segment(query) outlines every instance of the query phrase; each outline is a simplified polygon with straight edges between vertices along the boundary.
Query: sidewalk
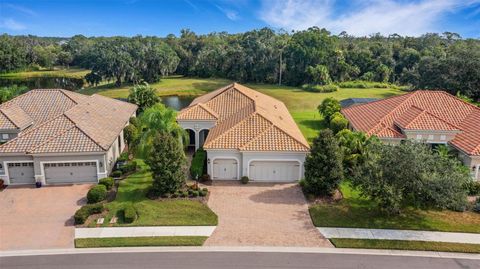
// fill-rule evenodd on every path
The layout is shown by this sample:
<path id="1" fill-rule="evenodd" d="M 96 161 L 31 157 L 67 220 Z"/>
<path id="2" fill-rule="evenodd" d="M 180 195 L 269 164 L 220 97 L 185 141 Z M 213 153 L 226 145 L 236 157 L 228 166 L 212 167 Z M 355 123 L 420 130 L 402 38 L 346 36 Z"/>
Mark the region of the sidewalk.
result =
<path id="1" fill-rule="evenodd" d="M 398 240 L 415 241 L 445 242 L 454 243 L 480 244 L 480 234 L 468 233 L 440 232 L 424 231 L 404 230 L 382 229 L 372 229 L 350 228 L 340 228 L 318 227 L 319 232 L 323 234 L 327 238 L 339 238 L 362 239 Z"/>
<path id="2" fill-rule="evenodd" d="M 151 227 L 116 227 L 94 228 L 75 228 L 75 238 L 100 238 L 123 237 L 145 237 L 168 236 L 210 236 L 217 226 L 153 226 Z"/>

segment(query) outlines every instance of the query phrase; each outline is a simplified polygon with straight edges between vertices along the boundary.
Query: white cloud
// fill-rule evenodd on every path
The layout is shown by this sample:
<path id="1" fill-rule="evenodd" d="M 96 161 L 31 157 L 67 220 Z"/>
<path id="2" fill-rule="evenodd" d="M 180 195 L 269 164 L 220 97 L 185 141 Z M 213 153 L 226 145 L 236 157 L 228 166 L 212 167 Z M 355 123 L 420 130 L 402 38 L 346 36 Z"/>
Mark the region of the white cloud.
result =
<path id="1" fill-rule="evenodd" d="M 26 26 L 18 22 L 13 19 L 9 18 L 5 19 L 3 19 L 0 23 L 0 28 L 4 28 L 9 30 L 16 31 L 22 30 L 26 29 Z"/>
<path id="2" fill-rule="evenodd" d="M 237 21 L 235 20 L 239 19 L 239 16 L 237 11 L 230 9 L 224 8 L 218 5 L 215 6 L 229 19 L 233 21 Z"/>
<path id="3" fill-rule="evenodd" d="M 480 2 L 480 0 L 422 0 L 418 1 L 372 0 L 359 0 L 349 1 L 348 7 L 340 5 L 334 0 L 287 0 L 283 1 L 263 0 L 260 18 L 274 27 L 297 30 L 305 29 L 312 26 L 316 26 L 327 29 L 335 33 L 345 31 L 349 34 L 361 36 L 379 32 L 386 35 L 395 33 L 403 35 L 417 36 L 427 32 L 441 31 L 436 23 L 447 13 L 454 12 L 466 7 Z"/>
<path id="4" fill-rule="evenodd" d="M 28 15 L 32 16 L 36 16 L 37 14 L 36 12 L 30 9 L 20 5 L 16 5 L 7 3 L 6 5 L 5 3 L 5 7 L 10 9 L 15 10 Z"/>

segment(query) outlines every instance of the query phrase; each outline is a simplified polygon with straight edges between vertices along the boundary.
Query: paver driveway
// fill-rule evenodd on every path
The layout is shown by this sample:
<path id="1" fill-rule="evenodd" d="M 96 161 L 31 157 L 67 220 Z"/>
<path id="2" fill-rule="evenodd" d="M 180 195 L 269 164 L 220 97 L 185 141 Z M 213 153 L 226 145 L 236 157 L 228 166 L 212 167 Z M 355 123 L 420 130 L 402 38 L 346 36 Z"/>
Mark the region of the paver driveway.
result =
<path id="1" fill-rule="evenodd" d="M 40 249 L 53 248 L 66 248 L 73 247 L 74 228 L 72 215 L 81 205 L 85 203 L 85 196 L 90 186 L 91 185 L 74 185 L 64 186 L 44 187 L 37 189 L 33 187 L 9 187 L 0 193 L 0 250 Z"/>
<path id="2" fill-rule="evenodd" d="M 208 204 L 213 211 L 219 216 L 219 224 L 210 238 L 204 244 L 208 246 L 292 246 L 315 247 L 332 247 L 331 243 L 321 235 L 313 225 L 308 212 L 308 206 L 300 188 L 297 184 L 278 184 L 250 183 L 244 186 L 237 182 L 215 182 L 213 186 L 208 186 L 211 192 Z"/>

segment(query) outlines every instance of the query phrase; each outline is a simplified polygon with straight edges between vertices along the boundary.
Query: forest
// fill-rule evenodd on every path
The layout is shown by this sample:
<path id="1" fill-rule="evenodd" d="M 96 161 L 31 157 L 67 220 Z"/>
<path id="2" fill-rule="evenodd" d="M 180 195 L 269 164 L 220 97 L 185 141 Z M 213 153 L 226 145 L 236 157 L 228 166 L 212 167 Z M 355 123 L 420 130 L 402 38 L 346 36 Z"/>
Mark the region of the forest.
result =
<path id="1" fill-rule="evenodd" d="M 457 34 L 448 32 L 442 34 L 428 33 L 418 37 L 406 37 L 397 35 L 383 36 L 379 34 L 363 37 L 356 37 L 343 33 L 335 36 L 325 29 L 313 27 L 306 30 L 289 32 L 277 31 L 267 28 L 234 34 L 224 32 L 205 34 L 197 34 L 185 28 L 178 36 L 171 34 L 165 37 L 142 36 L 126 37 L 87 37 L 78 35 L 68 38 L 0 35 L 0 73 L 48 68 L 76 66 L 92 71 L 84 77 L 88 83 L 95 85 L 104 80 L 112 80 L 118 86 L 124 83 L 155 82 L 168 75 L 175 74 L 191 77 L 209 77 L 224 78 L 245 83 L 264 83 L 297 86 L 306 84 L 321 85 L 353 81 L 368 81 L 409 86 L 413 89 L 443 89 L 453 94 L 459 94 L 480 102 L 480 40 L 463 38 Z"/>

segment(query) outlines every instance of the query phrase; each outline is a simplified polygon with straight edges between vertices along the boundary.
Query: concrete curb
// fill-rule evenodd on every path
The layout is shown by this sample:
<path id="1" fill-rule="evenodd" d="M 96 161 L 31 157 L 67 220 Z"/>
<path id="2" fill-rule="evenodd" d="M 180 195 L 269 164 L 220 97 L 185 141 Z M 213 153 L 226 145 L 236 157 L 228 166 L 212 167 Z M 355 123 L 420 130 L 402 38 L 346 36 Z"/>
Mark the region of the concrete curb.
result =
<path id="1" fill-rule="evenodd" d="M 318 254 L 335 254 L 358 255 L 393 256 L 426 257 L 437 258 L 444 258 L 467 259 L 480 260 L 480 254 L 455 253 L 447 252 L 413 251 L 389 250 L 367 249 L 328 248 L 287 247 L 129 247 L 127 248 L 101 248 L 79 249 L 60 249 L 38 250 L 0 251 L 0 257 L 33 256 L 56 255 L 100 254 L 105 253 L 132 253 L 173 252 L 252 252 L 275 253 L 295 253 Z"/>
<path id="2" fill-rule="evenodd" d="M 150 237 L 173 236 L 210 236 L 217 226 L 150 226 L 148 227 L 113 227 L 91 228 L 75 228 L 75 239 L 82 238 L 102 238 L 125 237 Z"/>

